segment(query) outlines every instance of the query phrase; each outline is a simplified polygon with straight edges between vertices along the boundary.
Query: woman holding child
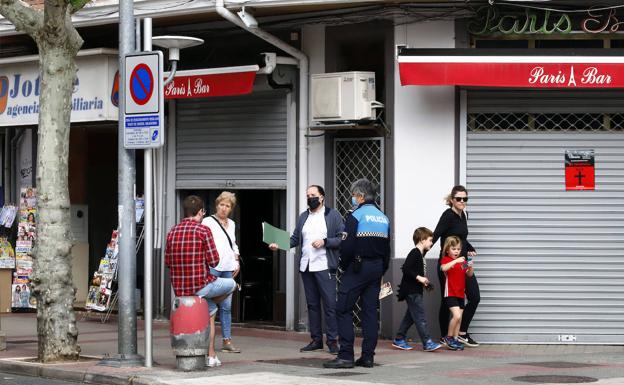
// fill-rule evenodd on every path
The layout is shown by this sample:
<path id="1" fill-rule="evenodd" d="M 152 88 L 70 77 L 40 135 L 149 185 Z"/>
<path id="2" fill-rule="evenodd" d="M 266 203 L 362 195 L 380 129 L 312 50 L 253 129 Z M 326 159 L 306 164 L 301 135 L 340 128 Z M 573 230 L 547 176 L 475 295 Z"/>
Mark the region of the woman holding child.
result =
<path id="1" fill-rule="evenodd" d="M 450 207 L 443 212 L 433 234 L 433 244 L 440 238 L 441 251 L 437 266 L 437 271 L 440 282 L 442 301 L 439 314 L 439 324 L 442 337 L 449 336 L 449 307 L 445 305 L 444 290 L 446 279 L 445 274 L 441 268 L 441 262 L 444 255 L 444 246 L 448 237 L 455 236 L 460 240 L 461 246 L 459 257 L 463 257 L 468 261 L 477 254 L 475 249 L 467 240 L 468 232 L 466 208 L 468 200 L 468 193 L 464 186 L 458 185 L 453 187 L 450 194 L 446 198 L 446 204 Z M 476 275 L 472 274 L 465 277 L 465 294 L 467 301 L 462 317 L 457 340 L 468 347 L 476 347 L 480 345 L 468 334 L 468 329 L 480 301 L 480 292 Z"/>

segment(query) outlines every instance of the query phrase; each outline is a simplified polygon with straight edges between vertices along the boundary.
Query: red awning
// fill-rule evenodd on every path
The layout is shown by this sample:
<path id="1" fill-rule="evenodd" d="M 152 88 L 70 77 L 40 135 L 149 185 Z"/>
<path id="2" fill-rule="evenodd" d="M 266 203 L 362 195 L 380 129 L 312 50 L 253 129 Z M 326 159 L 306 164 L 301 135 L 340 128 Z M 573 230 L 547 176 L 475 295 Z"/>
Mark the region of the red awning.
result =
<path id="1" fill-rule="evenodd" d="M 492 50 L 470 49 L 400 49 L 398 59 L 401 85 L 440 85 L 463 86 L 539 88 L 624 88 L 624 52 L 620 50 L 577 50 L 572 53 L 554 50 Z M 529 51 L 532 55 L 522 54 Z"/>
<path id="2" fill-rule="evenodd" d="M 164 93 L 166 99 L 197 98 L 248 94 L 252 92 L 256 73 L 260 67 L 256 65 L 248 66 L 228 67 L 182 71 L 177 71 L 174 80 L 165 87 Z"/>

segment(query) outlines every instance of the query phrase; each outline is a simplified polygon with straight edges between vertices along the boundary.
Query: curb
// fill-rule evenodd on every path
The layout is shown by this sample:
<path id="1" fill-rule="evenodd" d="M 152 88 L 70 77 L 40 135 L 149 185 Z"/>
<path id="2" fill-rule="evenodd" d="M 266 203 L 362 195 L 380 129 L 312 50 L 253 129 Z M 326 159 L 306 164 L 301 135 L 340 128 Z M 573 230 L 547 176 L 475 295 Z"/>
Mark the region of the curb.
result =
<path id="1" fill-rule="evenodd" d="M 17 375 L 22 375 L 82 383 L 108 385 L 154 385 L 160 382 L 145 378 L 143 378 L 132 375 L 118 375 L 95 373 L 90 373 L 84 369 L 68 369 L 50 366 L 44 364 L 20 362 L 8 359 L 0 360 L 0 371 Z"/>

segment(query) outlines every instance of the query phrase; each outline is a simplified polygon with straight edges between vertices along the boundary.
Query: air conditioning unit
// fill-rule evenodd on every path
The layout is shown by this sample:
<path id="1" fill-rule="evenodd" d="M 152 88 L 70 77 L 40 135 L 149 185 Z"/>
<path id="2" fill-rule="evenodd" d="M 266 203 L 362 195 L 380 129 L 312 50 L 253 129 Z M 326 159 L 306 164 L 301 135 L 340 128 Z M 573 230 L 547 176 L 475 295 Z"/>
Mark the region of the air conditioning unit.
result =
<path id="1" fill-rule="evenodd" d="M 375 102 L 375 72 L 357 72 L 350 72 L 315 74 L 311 76 L 311 114 L 312 122 L 323 124 L 339 122 L 370 120 L 375 120 L 375 108 L 379 108 L 379 103 Z"/>

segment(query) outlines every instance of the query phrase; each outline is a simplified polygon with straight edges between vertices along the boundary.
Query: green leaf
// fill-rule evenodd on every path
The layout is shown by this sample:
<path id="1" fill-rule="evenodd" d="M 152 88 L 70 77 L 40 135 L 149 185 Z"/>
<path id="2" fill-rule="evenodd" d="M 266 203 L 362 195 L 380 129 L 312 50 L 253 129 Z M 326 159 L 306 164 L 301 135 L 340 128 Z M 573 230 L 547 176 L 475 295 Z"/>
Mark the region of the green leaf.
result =
<path id="1" fill-rule="evenodd" d="M 69 0 L 69 4 L 71 5 L 73 10 L 76 11 L 84 7 L 87 3 L 91 1 L 92 0 Z"/>

